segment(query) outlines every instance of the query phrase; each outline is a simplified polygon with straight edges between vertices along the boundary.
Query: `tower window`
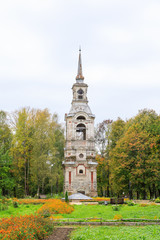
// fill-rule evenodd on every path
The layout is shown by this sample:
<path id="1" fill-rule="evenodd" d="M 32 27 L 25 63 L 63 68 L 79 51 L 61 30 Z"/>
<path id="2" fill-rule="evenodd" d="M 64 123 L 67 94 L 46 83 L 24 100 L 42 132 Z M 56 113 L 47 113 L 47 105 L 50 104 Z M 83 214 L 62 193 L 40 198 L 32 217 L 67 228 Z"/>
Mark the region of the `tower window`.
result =
<path id="1" fill-rule="evenodd" d="M 79 157 L 82 158 L 85 156 L 81 153 L 80 155 L 79 153 Z"/>
<path id="2" fill-rule="evenodd" d="M 78 95 L 78 99 L 83 99 L 83 97 L 84 91 L 81 89 L 80 89 L 77 91 Z"/>
<path id="3" fill-rule="evenodd" d="M 86 140 L 86 126 L 83 124 L 78 124 L 76 128 L 76 136 L 77 140 Z"/>
<path id="4" fill-rule="evenodd" d="M 80 174 L 83 174 L 83 170 L 81 168 L 79 171 Z"/>
<path id="5" fill-rule="evenodd" d="M 78 115 L 77 120 L 85 120 L 87 119 L 83 116 L 79 116 Z"/>

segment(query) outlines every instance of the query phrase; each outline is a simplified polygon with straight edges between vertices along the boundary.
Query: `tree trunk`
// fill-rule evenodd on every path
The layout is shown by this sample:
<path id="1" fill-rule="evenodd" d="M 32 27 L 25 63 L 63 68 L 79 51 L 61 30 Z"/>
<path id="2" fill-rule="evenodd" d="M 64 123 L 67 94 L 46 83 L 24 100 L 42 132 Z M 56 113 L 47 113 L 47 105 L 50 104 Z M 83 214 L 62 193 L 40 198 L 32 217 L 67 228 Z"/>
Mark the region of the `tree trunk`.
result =
<path id="1" fill-rule="evenodd" d="M 40 195 L 40 188 L 38 183 L 37 194 L 38 199 Z"/>
<path id="2" fill-rule="evenodd" d="M 56 191 L 57 195 L 58 193 L 59 188 L 58 190 L 59 186 L 58 176 L 56 179 Z"/>
<path id="3" fill-rule="evenodd" d="M 25 197 L 27 194 L 27 184 L 26 177 L 27 179 L 26 172 L 26 158 L 25 161 L 25 170 L 24 168 L 25 174 Z"/>
<path id="4" fill-rule="evenodd" d="M 29 169 L 30 171 L 29 166 L 29 160 L 28 158 L 27 165 L 27 195 L 30 195 L 29 186 Z"/>
<path id="5" fill-rule="evenodd" d="M 45 179 L 43 177 L 42 182 L 42 194 L 44 194 L 44 185 Z"/>
<path id="6" fill-rule="evenodd" d="M 156 187 L 155 189 L 155 184 L 153 184 L 153 197 L 156 198 L 157 198 Z"/>
<path id="7" fill-rule="evenodd" d="M 139 191 L 137 191 L 137 199 L 139 199 Z"/>
<path id="8" fill-rule="evenodd" d="M 107 168 L 108 173 L 107 176 L 108 180 L 107 187 L 107 197 L 110 197 L 109 186 L 110 183 L 109 178 L 109 174 L 110 176 L 109 171 L 109 164 L 107 162 L 108 166 L 108 170 Z"/>
<path id="9" fill-rule="evenodd" d="M 160 197 L 160 189 L 158 189 L 158 197 Z"/>
<path id="10" fill-rule="evenodd" d="M 133 197 L 132 190 L 132 186 L 130 180 L 129 183 L 129 199 L 131 200 Z"/>

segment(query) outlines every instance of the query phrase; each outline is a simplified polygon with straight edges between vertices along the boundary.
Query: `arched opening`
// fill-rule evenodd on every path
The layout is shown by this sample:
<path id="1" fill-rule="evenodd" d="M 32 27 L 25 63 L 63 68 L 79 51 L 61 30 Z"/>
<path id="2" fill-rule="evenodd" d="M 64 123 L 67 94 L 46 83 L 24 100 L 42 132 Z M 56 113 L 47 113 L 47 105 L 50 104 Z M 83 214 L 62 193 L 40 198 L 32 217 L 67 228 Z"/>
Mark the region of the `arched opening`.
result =
<path id="1" fill-rule="evenodd" d="M 79 116 L 78 115 L 77 120 L 85 120 L 87 119 L 83 116 Z"/>
<path id="2" fill-rule="evenodd" d="M 81 168 L 79 171 L 80 174 L 83 174 L 83 170 Z"/>
<path id="3" fill-rule="evenodd" d="M 76 128 L 76 136 L 77 140 L 86 140 L 86 126 L 83 124 L 78 124 Z"/>
<path id="4" fill-rule="evenodd" d="M 83 99 L 83 95 L 84 91 L 81 89 L 80 89 L 77 91 L 78 95 L 78 99 Z"/>

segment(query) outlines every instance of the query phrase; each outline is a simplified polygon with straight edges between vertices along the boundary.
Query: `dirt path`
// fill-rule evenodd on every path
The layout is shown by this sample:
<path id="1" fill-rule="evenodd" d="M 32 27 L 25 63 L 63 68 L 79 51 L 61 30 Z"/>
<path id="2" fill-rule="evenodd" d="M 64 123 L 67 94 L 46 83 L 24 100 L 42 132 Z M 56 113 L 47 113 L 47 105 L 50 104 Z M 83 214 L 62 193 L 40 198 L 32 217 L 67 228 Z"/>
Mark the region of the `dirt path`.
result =
<path id="1" fill-rule="evenodd" d="M 64 227 L 59 227 L 55 228 L 55 229 L 52 235 L 51 235 L 45 240 L 68 240 L 70 239 L 69 236 L 71 232 L 74 228 Z"/>

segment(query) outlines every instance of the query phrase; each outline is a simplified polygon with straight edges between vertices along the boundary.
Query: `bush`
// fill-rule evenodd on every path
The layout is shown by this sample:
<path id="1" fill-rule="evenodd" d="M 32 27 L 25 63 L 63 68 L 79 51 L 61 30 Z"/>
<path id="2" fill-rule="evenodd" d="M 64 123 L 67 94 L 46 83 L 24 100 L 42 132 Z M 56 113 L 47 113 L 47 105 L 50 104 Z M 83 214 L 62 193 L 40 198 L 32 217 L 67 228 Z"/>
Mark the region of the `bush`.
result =
<path id="1" fill-rule="evenodd" d="M 114 216 L 113 220 L 121 220 L 122 219 L 122 215 L 120 215 L 118 214 Z"/>
<path id="2" fill-rule="evenodd" d="M 116 206 L 112 206 L 113 211 L 119 211 L 120 210 L 120 206 L 118 205 L 114 205 Z"/>
<path id="3" fill-rule="evenodd" d="M 98 204 L 102 204 L 100 205 L 104 204 L 104 201 L 99 201 Z"/>
<path id="4" fill-rule="evenodd" d="M 68 203 L 69 201 L 68 196 L 68 192 L 66 190 L 65 197 L 65 202 Z"/>
<path id="5" fill-rule="evenodd" d="M 148 204 L 144 203 L 143 203 L 139 205 L 141 206 L 139 207 L 145 207 L 150 206 Z"/>
<path id="6" fill-rule="evenodd" d="M 149 204 L 151 205 L 149 206 L 157 206 L 157 204 L 153 202 Z"/>
<path id="7" fill-rule="evenodd" d="M 10 200 L 6 199 L 8 198 L 2 197 L 2 199 L 0 199 L 0 211 L 7 210 L 9 205 Z"/>
<path id="8" fill-rule="evenodd" d="M 40 211 L 40 215 L 44 217 L 45 218 L 52 216 L 51 215 L 51 213 L 49 209 L 43 209 Z"/>
<path id="9" fill-rule="evenodd" d="M 155 199 L 155 203 L 160 203 L 160 198 L 156 198 L 158 199 Z"/>
<path id="10" fill-rule="evenodd" d="M 134 206 L 136 204 L 134 202 L 130 201 L 128 201 L 127 204 L 129 206 Z"/>
<path id="11" fill-rule="evenodd" d="M 13 206 L 14 208 L 18 208 L 18 202 L 17 201 L 13 201 Z"/>

